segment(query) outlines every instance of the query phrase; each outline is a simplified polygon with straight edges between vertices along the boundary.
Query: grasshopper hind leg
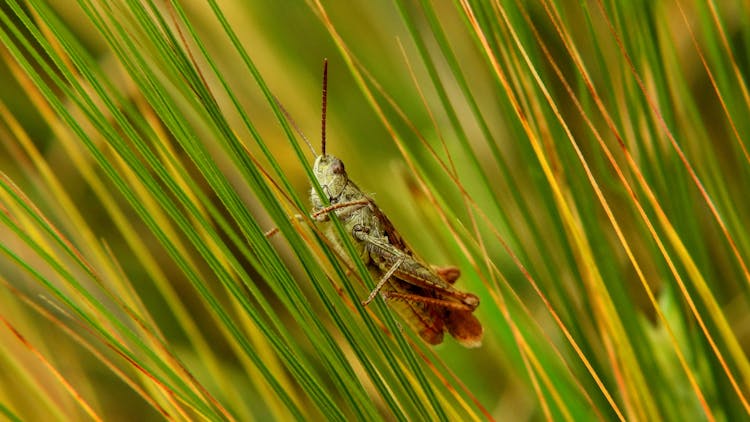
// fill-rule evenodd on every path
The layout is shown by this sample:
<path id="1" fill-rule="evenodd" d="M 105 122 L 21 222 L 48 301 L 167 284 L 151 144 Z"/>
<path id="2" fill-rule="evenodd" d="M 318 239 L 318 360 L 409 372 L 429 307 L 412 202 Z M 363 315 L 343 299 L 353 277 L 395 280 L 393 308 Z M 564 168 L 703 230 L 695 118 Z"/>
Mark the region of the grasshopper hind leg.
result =
<path id="1" fill-rule="evenodd" d="M 409 326 L 419 335 L 422 340 L 431 345 L 437 345 L 443 342 L 445 329 L 444 310 L 430 303 L 425 303 L 414 299 L 413 295 L 398 292 L 405 287 L 402 283 L 397 281 L 394 285 L 387 285 L 382 293 L 382 295 L 392 309 L 401 316 L 405 323 Z"/>
<path id="2" fill-rule="evenodd" d="M 366 300 L 361 302 L 363 306 L 367 306 L 376 296 L 381 290 L 385 284 L 393 274 L 404 261 L 404 257 L 401 257 L 388 271 L 381 279 L 376 286 L 371 292 Z"/>
<path id="3" fill-rule="evenodd" d="M 406 317 L 419 333 L 422 338 L 430 344 L 440 344 L 443 336 L 442 332 L 443 328 L 461 345 L 468 348 L 476 348 L 482 346 L 483 328 L 480 322 L 472 313 L 475 308 L 467 304 L 439 298 L 422 296 L 389 289 L 383 293 L 386 300 L 392 300 L 412 312 L 405 312 Z"/>

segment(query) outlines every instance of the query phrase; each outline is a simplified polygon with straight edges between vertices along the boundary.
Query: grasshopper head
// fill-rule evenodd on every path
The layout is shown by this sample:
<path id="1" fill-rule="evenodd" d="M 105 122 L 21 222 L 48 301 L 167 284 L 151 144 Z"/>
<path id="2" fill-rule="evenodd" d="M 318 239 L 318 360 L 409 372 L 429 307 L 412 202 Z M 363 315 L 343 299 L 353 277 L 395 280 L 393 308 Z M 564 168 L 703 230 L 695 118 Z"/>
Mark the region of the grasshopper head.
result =
<path id="1" fill-rule="evenodd" d="M 313 172 L 324 193 L 327 195 L 330 203 L 336 203 L 343 192 L 348 182 L 348 179 L 343 162 L 339 159 L 331 155 L 322 155 L 317 157 L 313 168 Z M 311 192 L 313 202 L 316 208 L 323 208 L 322 202 L 318 196 L 314 187 Z"/>

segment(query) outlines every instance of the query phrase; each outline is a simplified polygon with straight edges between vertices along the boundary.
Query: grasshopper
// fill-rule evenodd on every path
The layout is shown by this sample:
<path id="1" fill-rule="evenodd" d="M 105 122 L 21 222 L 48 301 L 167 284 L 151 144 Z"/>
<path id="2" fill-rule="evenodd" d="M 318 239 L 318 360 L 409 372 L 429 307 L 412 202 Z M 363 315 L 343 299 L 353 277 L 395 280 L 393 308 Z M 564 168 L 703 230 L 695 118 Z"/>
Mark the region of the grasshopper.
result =
<path id="1" fill-rule="evenodd" d="M 463 346 L 471 348 L 480 346 L 483 334 L 483 327 L 473 313 L 480 301 L 476 295 L 459 291 L 452 286 L 461 274 L 456 267 L 440 268 L 428 265 L 418 258 L 396 230 L 391 222 L 370 197 L 361 190 L 349 179 L 343 161 L 326 153 L 326 141 L 325 132 L 327 93 L 327 61 L 325 61 L 323 75 L 321 154 L 314 161 L 313 172 L 330 205 L 326 205 L 314 186 L 311 190 L 312 218 L 321 223 L 328 222 L 332 213 L 337 217 L 351 237 L 356 250 L 373 277 L 379 281 L 362 305 L 366 306 L 379 294 L 423 340 L 432 345 L 441 344 L 446 330 Z M 347 257 L 335 228 L 329 222 L 324 233 L 337 248 L 339 257 Z M 310 148 L 314 150 L 307 139 L 301 135 Z"/>

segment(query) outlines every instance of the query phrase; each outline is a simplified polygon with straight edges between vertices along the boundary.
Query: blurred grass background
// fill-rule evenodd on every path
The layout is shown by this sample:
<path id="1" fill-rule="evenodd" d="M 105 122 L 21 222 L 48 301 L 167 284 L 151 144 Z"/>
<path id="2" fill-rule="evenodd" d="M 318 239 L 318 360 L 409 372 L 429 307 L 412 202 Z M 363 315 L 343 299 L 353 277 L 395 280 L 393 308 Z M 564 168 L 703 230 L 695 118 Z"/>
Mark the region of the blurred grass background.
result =
<path id="1" fill-rule="evenodd" d="M 538 1 L 250 2 L 10 1 L 0 6 L 0 152 L 0 414 L 11 420 L 712 420 L 747 420 L 749 387 L 748 216 L 750 101 L 746 85 L 750 58 L 750 10 L 744 1 Z M 415 251 L 429 263 L 461 267 L 460 289 L 478 294 L 483 302 L 476 312 L 486 329 L 482 348 L 465 350 L 449 338 L 438 347 L 427 347 L 378 299 L 366 309 L 359 306 L 373 282 L 361 268 L 346 268 L 316 227 L 290 217 L 307 212 L 311 157 L 273 102 L 277 97 L 318 149 L 322 58 L 329 58 L 328 151 L 345 161 L 350 177 L 373 196 Z M 263 233 L 275 226 L 281 233 L 268 240 Z"/>

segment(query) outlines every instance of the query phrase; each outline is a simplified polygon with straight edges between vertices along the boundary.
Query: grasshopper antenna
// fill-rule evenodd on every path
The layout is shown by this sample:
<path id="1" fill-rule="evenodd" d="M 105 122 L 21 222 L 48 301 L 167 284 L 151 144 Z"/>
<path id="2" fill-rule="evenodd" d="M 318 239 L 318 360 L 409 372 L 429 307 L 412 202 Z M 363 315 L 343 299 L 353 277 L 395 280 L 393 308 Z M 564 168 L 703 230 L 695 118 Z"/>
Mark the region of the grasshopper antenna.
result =
<path id="1" fill-rule="evenodd" d="M 312 145 L 308 139 L 300 129 L 294 120 L 289 113 L 277 98 L 274 96 L 274 100 L 279 108 L 282 112 L 287 120 L 292 126 L 297 133 L 304 141 L 310 149 L 314 157 L 316 157 L 317 153 Z"/>
<path id="2" fill-rule="evenodd" d="M 327 57 L 324 61 L 323 75 L 322 90 L 322 124 L 321 135 L 322 155 L 325 156 L 326 154 L 325 148 L 326 144 L 326 123 L 327 101 L 327 87 L 328 65 Z"/>

